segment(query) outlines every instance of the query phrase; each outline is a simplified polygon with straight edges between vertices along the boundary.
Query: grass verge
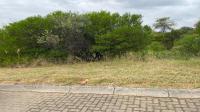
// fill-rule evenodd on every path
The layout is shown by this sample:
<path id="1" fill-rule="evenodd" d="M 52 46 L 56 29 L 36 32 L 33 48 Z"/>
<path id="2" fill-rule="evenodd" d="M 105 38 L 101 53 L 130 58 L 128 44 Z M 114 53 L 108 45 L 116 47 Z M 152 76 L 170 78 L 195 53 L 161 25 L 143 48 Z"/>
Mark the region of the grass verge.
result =
<path id="1" fill-rule="evenodd" d="M 186 60 L 162 59 L 148 59 L 145 61 L 138 61 L 131 59 L 117 59 L 109 61 L 96 62 L 88 63 L 68 64 L 64 65 L 56 65 L 41 67 L 17 68 L 0 68 L 0 83 L 4 83 L 32 84 L 48 84 L 71 85 L 75 85 L 79 84 L 81 80 L 87 79 L 89 80 L 87 85 L 94 85 L 107 86 L 107 85 L 131 87 L 147 87 L 170 88 L 200 88 L 200 61 L 199 57 L 194 59 Z"/>

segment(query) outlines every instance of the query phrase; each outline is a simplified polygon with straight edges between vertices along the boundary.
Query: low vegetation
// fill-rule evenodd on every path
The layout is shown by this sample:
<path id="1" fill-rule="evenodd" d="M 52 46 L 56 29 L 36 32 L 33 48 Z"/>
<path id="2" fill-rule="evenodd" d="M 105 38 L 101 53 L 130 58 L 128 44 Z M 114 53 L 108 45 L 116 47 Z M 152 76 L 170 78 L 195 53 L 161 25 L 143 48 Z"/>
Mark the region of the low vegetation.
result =
<path id="1" fill-rule="evenodd" d="M 71 85 L 79 85 L 82 80 L 88 79 L 87 85 L 113 86 L 136 87 L 144 87 L 167 88 L 200 88 L 200 58 L 195 58 L 188 60 L 163 59 L 159 59 L 150 57 L 143 61 L 139 61 L 137 56 L 132 57 L 128 56 L 130 57 L 118 59 L 113 59 L 108 61 L 92 62 L 88 63 L 84 62 L 74 64 L 56 65 L 51 65 L 40 67 L 16 68 L 0 68 L 0 84 L 36 84 Z"/>

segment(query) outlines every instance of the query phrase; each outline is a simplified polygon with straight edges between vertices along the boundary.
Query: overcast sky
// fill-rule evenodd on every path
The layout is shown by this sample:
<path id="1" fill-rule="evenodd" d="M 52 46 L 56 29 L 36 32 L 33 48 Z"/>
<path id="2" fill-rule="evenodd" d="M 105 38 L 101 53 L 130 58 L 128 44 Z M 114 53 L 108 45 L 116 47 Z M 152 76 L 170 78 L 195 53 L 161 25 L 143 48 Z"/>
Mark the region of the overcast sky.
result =
<path id="1" fill-rule="evenodd" d="M 126 12 L 134 13 L 143 15 L 143 20 L 144 24 L 152 25 L 156 19 L 156 18 L 163 17 L 171 17 L 171 19 L 175 21 L 177 25 L 177 27 L 186 26 L 194 26 L 195 23 L 199 20 L 200 20 L 200 0 L 0 0 L 0 26 L 2 26 L 15 21 L 23 19 L 30 16 L 39 15 L 45 15 L 53 11 L 60 10 L 64 11 L 68 11 L 70 10 L 72 11 L 84 13 L 85 12 L 92 11 L 107 10 L 113 12 L 118 12 L 122 14 Z"/>

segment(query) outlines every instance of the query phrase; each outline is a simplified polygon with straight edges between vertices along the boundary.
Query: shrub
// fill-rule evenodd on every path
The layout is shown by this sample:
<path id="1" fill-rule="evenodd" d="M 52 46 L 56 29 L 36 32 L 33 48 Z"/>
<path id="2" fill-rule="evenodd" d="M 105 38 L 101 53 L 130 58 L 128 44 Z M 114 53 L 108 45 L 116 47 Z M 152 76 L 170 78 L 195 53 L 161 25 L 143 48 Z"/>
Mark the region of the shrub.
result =
<path id="1" fill-rule="evenodd" d="M 196 26 L 196 31 L 200 36 L 200 21 L 198 21 L 195 26 Z"/>
<path id="2" fill-rule="evenodd" d="M 180 39 L 182 40 L 177 41 L 177 45 L 180 51 L 186 53 L 187 53 L 194 56 L 200 56 L 200 36 L 196 35 L 185 35 L 184 38 Z"/>
<path id="3" fill-rule="evenodd" d="M 148 43 L 148 38 L 145 34 L 140 26 L 136 27 L 135 27 L 124 26 L 114 30 L 113 31 L 101 36 L 96 40 L 97 42 L 95 46 L 92 47 L 97 51 L 104 52 L 102 53 L 106 54 L 104 53 L 109 54 L 113 56 L 117 55 L 121 55 L 129 51 L 136 51 L 136 52 L 144 49 Z"/>
<path id="4" fill-rule="evenodd" d="M 50 61 L 56 63 L 61 61 L 65 61 L 66 57 L 67 59 L 68 53 L 64 52 L 65 51 L 55 50 L 51 50 L 46 53 L 44 58 L 46 58 Z"/>
<path id="5" fill-rule="evenodd" d="M 155 41 L 153 42 L 148 46 L 148 50 L 156 52 L 159 51 L 161 51 L 165 50 L 165 49 L 164 45 L 159 42 Z"/>
<path id="6" fill-rule="evenodd" d="M 162 41 L 163 44 L 167 50 L 169 50 L 173 48 L 174 47 L 174 43 L 176 39 L 177 40 L 181 38 L 181 35 L 179 31 L 177 30 L 172 30 L 171 32 L 165 33 L 164 38 Z"/>

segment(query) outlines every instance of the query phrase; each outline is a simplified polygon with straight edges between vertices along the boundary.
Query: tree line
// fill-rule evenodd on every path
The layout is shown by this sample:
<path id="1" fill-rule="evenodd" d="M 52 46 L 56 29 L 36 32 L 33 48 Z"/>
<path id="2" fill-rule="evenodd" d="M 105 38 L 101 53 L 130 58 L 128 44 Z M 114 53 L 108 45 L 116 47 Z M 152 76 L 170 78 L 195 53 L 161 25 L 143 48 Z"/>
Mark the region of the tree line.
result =
<path id="1" fill-rule="evenodd" d="M 150 26 L 146 25 L 142 25 L 142 15 L 126 13 L 122 15 L 118 13 L 113 13 L 105 11 L 85 13 L 83 14 L 68 12 L 57 11 L 44 16 L 37 16 L 29 17 L 23 20 L 12 23 L 9 24 L 0 29 L 0 63 L 13 63 L 17 61 L 28 60 L 42 58 L 56 61 L 59 60 L 65 60 L 69 56 L 82 60 L 89 61 L 101 60 L 105 57 L 111 57 L 120 56 L 124 55 L 129 52 L 138 52 L 145 51 L 158 52 L 167 50 L 178 49 L 178 51 L 197 56 L 199 56 L 200 52 L 200 22 L 196 23 L 195 28 L 183 27 L 179 29 L 173 29 L 173 27 L 176 24 L 167 17 L 161 18 L 156 21 L 153 28 L 161 30 L 158 32 L 154 31 Z"/>

